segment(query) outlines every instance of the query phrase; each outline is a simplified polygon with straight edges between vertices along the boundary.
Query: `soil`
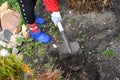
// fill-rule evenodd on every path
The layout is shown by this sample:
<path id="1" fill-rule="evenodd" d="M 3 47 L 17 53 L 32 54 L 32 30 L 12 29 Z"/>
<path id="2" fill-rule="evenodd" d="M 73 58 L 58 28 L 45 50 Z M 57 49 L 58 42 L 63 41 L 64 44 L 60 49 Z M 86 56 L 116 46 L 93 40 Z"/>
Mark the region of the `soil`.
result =
<path id="1" fill-rule="evenodd" d="M 60 35 L 56 36 L 54 34 L 50 34 L 52 38 L 53 41 L 45 47 L 47 47 L 46 49 L 46 51 L 48 54 L 47 58 L 42 59 L 43 63 L 50 59 L 48 58 L 50 57 L 58 57 L 56 64 L 58 64 L 58 68 L 61 68 L 62 71 L 64 71 L 63 76 L 67 76 L 68 73 L 71 73 L 71 77 L 68 77 L 70 78 L 65 80 L 120 80 L 120 43 L 117 39 L 119 35 L 120 27 L 120 0 L 114 0 L 111 8 L 106 8 L 108 9 L 103 12 L 95 13 L 97 12 L 91 12 L 83 14 L 80 14 L 76 12 L 72 12 L 73 10 L 67 7 L 66 4 L 63 4 L 62 0 L 60 2 L 61 11 L 63 18 L 63 24 L 65 29 L 66 35 L 69 41 L 78 41 L 80 46 L 82 50 L 82 54 L 77 55 L 73 55 L 63 59 L 59 59 L 58 51 L 55 49 L 51 49 L 52 45 L 53 44 L 60 43 L 62 40 Z M 105 50 L 109 48 L 115 52 L 115 57 L 113 58 L 103 56 L 102 53 Z M 38 65 L 34 65 L 34 67 L 36 67 L 40 66 L 41 63 L 38 63 Z M 49 31 L 48 27 L 45 31 Z M 74 22 L 69 22 L 72 20 L 74 20 Z M 43 10 L 45 9 L 41 9 L 44 11 L 42 12 L 47 12 Z M 38 8 L 44 8 L 42 7 L 44 6 L 40 7 Z M 44 13 L 40 13 L 38 14 L 42 14 Z M 38 71 L 39 73 L 39 69 L 37 69 Z"/>

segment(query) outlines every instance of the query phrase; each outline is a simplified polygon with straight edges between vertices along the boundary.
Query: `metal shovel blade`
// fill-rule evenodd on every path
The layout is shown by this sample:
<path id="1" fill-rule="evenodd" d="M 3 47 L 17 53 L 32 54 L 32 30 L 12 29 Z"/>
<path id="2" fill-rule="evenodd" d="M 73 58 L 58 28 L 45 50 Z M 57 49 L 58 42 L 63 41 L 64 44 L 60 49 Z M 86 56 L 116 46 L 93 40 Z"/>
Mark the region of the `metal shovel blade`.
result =
<path id="1" fill-rule="evenodd" d="M 58 22 L 58 28 L 60 32 L 62 38 L 64 42 L 63 44 L 58 44 L 58 51 L 61 58 L 64 58 L 69 56 L 70 55 L 75 55 L 79 53 L 80 52 L 78 51 L 83 51 L 79 49 L 81 49 L 78 42 L 76 41 L 72 42 L 68 42 L 68 40 L 67 39 L 62 25 L 61 22 Z M 83 52 L 81 52 L 81 53 L 82 53 Z"/>
<path id="2" fill-rule="evenodd" d="M 69 53 L 69 50 L 67 48 L 65 43 L 61 44 L 57 44 L 58 46 L 58 50 L 60 57 L 61 58 L 65 58 L 71 55 L 77 55 L 82 53 L 82 51 L 80 47 L 78 42 L 76 41 L 72 42 L 69 43 L 69 44 L 71 51 L 71 53 Z"/>

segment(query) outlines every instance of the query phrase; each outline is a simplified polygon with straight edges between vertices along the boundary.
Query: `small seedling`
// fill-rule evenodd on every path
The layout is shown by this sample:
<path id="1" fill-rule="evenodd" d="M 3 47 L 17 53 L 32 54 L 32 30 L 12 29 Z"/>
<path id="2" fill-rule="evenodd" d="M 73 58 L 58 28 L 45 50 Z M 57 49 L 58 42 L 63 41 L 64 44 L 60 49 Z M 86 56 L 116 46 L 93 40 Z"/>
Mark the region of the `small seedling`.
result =
<path id="1" fill-rule="evenodd" d="M 108 57 L 111 58 L 115 57 L 115 52 L 113 50 L 107 49 L 103 51 L 102 54 L 104 57 Z"/>
<path id="2" fill-rule="evenodd" d="M 54 32 L 56 28 L 55 26 L 51 26 L 50 28 L 50 32 Z"/>
<path id="3" fill-rule="evenodd" d="M 16 42 L 20 44 L 21 44 L 26 41 L 25 40 L 23 37 L 18 37 L 20 38 L 16 38 Z"/>
<path id="4" fill-rule="evenodd" d="M 86 42 L 85 36 L 82 36 L 80 39 L 81 42 L 84 43 Z"/>
<path id="5" fill-rule="evenodd" d="M 72 18 L 71 20 L 70 18 L 70 23 L 74 23 L 75 21 L 76 20 Z"/>
<path id="6" fill-rule="evenodd" d="M 46 68 L 50 68 L 53 64 L 54 66 L 55 61 L 56 63 L 57 58 L 50 58 L 50 60 L 41 67 Z"/>
<path id="7" fill-rule="evenodd" d="M 36 63 L 40 60 L 37 59 L 34 59 L 33 62 Z"/>
<path id="8" fill-rule="evenodd" d="M 42 49 L 38 49 L 38 51 L 39 57 L 43 57 L 42 58 L 46 56 L 45 50 L 41 48 Z"/>

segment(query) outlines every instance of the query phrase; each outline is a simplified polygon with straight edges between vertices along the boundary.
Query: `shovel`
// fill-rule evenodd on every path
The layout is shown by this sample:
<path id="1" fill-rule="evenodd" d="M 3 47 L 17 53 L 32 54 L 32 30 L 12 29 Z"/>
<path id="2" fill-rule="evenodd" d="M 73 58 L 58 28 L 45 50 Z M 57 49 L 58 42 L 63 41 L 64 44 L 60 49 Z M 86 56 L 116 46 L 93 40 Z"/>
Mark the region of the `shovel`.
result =
<path id="1" fill-rule="evenodd" d="M 58 24 L 57 25 L 60 32 L 62 38 L 64 42 L 61 44 L 57 44 L 58 46 L 58 50 L 60 57 L 61 58 L 65 58 L 69 56 L 70 55 L 75 55 L 83 53 L 82 52 L 81 48 L 80 47 L 78 42 L 76 41 L 70 42 L 69 43 L 65 34 L 65 32 L 61 23 L 62 22 L 58 22 Z"/>

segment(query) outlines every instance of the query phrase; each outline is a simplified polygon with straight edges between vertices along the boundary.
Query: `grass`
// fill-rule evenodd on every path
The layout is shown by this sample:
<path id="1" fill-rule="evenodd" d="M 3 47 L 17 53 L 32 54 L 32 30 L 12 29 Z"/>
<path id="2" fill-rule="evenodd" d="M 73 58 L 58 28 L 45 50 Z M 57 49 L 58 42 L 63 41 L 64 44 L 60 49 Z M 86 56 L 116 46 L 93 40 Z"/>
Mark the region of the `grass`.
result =
<path id="1" fill-rule="evenodd" d="M 7 0 L 0 0 L 0 7 L 2 4 L 3 3 Z"/>
<path id="2" fill-rule="evenodd" d="M 113 58 L 115 57 L 115 52 L 114 51 L 107 48 L 107 49 L 102 52 L 102 54 L 104 57 Z"/>
<path id="3" fill-rule="evenodd" d="M 80 37 L 80 41 L 83 43 L 87 42 L 86 41 L 85 35 L 83 35 Z"/>
<path id="4" fill-rule="evenodd" d="M 25 55 L 31 58 L 34 58 L 34 54 L 37 53 L 38 57 L 45 57 L 46 55 L 44 45 L 43 47 L 42 43 L 38 42 L 34 42 L 33 39 L 27 39 L 19 38 L 18 37 L 17 42 L 22 43 L 24 44 L 20 47 L 17 48 L 25 54 L 23 55 Z"/>
<path id="5" fill-rule="evenodd" d="M 49 59 L 50 60 L 41 67 L 45 68 L 49 68 L 54 65 L 55 61 L 56 63 L 57 58 L 53 58 L 53 57 Z"/>
<path id="6" fill-rule="evenodd" d="M 73 18 L 69 20 L 70 23 L 74 23 L 75 22 L 75 18 L 74 20 Z"/>
<path id="7" fill-rule="evenodd" d="M 14 11 L 20 12 L 20 8 L 18 3 L 17 0 L 0 0 L 0 6 L 6 1 L 7 1 L 11 9 L 16 10 Z"/>

